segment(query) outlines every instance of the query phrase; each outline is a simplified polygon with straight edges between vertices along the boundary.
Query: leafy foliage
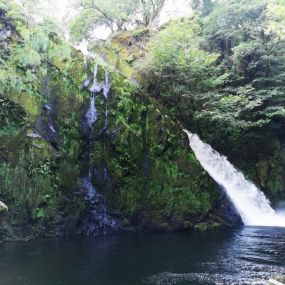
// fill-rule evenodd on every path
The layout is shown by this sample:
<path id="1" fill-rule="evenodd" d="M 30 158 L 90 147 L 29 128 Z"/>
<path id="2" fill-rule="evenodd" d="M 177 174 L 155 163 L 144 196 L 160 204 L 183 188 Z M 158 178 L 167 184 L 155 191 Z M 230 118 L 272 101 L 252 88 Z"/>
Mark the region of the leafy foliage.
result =
<path id="1" fill-rule="evenodd" d="M 148 27 L 153 25 L 158 19 L 161 11 L 165 4 L 166 0 L 85 0 L 81 1 L 75 1 L 75 5 L 79 11 L 77 17 L 71 21 L 70 28 L 71 26 L 71 34 L 74 40 L 79 41 L 87 37 L 92 38 L 95 28 L 99 26 L 104 26 L 109 28 L 112 32 L 125 30 L 140 26 Z"/>
<path id="2" fill-rule="evenodd" d="M 32 223 L 31 218 L 49 218 L 49 215 L 53 215 L 55 210 L 54 208 L 53 199 L 57 199 L 55 190 L 58 185 L 57 177 L 51 170 L 51 165 L 44 160 L 48 158 L 48 154 L 39 149 L 30 149 L 29 154 L 19 153 L 19 158 L 17 166 L 14 166 L 8 163 L 4 163 L 0 164 L 0 195 L 9 205 L 12 212 L 8 215 L 12 215 L 12 219 L 14 224 Z M 45 216 L 41 215 L 44 211 L 48 211 Z"/>
<path id="3" fill-rule="evenodd" d="M 8 100 L 0 97 L 0 127 L 1 125 L 0 132 L 0 136 L 7 135 L 12 135 L 18 132 L 19 130 L 22 126 L 25 121 L 24 116 L 25 118 L 25 115 L 23 111 L 14 104 Z"/>
<path id="4" fill-rule="evenodd" d="M 171 230 L 174 226 L 183 227 L 183 223 L 187 221 L 191 224 L 194 215 L 202 219 L 213 207 L 219 195 L 211 181 L 187 146 L 187 139 L 180 131 L 172 120 L 159 111 L 157 102 L 149 100 L 147 96 L 138 92 L 139 90 L 133 86 L 118 73 L 112 73 L 112 95 L 109 102 L 109 127 L 107 133 L 99 139 L 95 138 L 92 153 L 92 163 L 98 174 L 106 167 L 112 180 L 106 189 L 106 177 L 94 179 L 97 190 L 103 192 L 112 206 L 121 210 L 124 218 L 133 226 L 137 223 L 146 228 L 154 228 L 162 230 Z M 174 216 L 177 220 L 176 226 L 170 222 Z M 98 119 L 97 125 L 102 125 L 103 117 Z M 113 140 L 109 138 L 108 132 L 114 134 Z M 136 222 L 138 215 L 140 220 Z"/>
<path id="5" fill-rule="evenodd" d="M 259 160 L 265 160 L 274 166 L 262 187 L 268 187 L 269 195 L 274 198 L 278 195 L 282 195 L 281 186 L 270 182 L 277 175 L 282 182 L 285 172 L 280 170 L 285 161 L 282 154 L 279 162 L 271 162 L 276 152 L 281 153 L 280 148 L 283 143 L 285 117 L 284 113 L 285 101 L 284 90 L 285 61 L 284 54 L 285 48 L 283 19 L 285 18 L 284 1 L 264 1 L 260 0 L 248 1 L 243 0 L 235 1 L 227 1 L 222 0 L 214 2 L 208 13 L 197 13 L 194 19 L 170 24 L 153 39 L 150 45 L 150 61 L 142 71 L 145 79 L 148 83 L 148 89 L 153 95 L 167 106 L 169 111 L 189 128 L 198 133 L 218 150 L 225 154 L 256 182 L 260 184 L 258 170 Z M 205 5 L 204 1 L 193 1 L 192 3 L 198 10 Z M 194 63 L 190 60 L 194 58 Z"/>
<path id="6" fill-rule="evenodd" d="M 34 68 L 40 65 L 41 63 L 41 58 L 39 54 L 36 51 L 28 49 L 19 49 L 19 50 L 15 52 L 15 55 L 14 60 L 17 64 L 19 67 L 26 68 Z"/>
<path id="7" fill-rule="evenodd" d="M 284 39 L 285 35 L 284 29 L 285 21 L 284 14 L 285 16 L 285 4 L 284 0 L 269 0 L 268 3 L 267 15 L 268 19 L 268 25 L 271 30 L 278 34 L 278 36 L 282 39 Z"/>
<path id="8" fill-rule="evenodd" d="M 140 0 L 141 7 L 142 11 L 142 18 L 143 18 L 142 22 L 144 26 L 151 26 L 159 16 L 160 13 L 162 9 L 166 2 L 166 0 Z"/>
<path id="9" fill-rule="evenodd" d="M 82 115 L 81 111 L 83 99 L 89 96 L 80 88 L 83 81 L 84 67 L 83 55 L 71 48 L 69 44 L 64 42 L 54 33 L 48 32 L 34 23 L 30 26 L 32 20 L 27 21 L 17 5 L 12 5 L 12 0 L 3 11 L 1 9 L 0 26 L 0 43 L 1 48 L 0 57 L 0 189 L 0 197 L 8 203 L 10 212 L 2 220 L 9 226 L 8 233 L 9 238 L 15 231 L 18 238 L 20 235 L 36 237 L 38 233 L 45 235 L 50 233 L 47 224 L 61 218 L 58 214 L 59 204 L 75 190 L 79 173 L 79 157 L 81 137 L 78 130 L 80 119 Z M 59 122 L 54 122 L 56 130 L 53 139 L 49 139 L 46 133 L 49 126 L 48 109 L 47 104 L 51 105 L 50 98 L 53 98 L 53 107 Z M 60 134 L 61 140 L 55 141 Z"/>
<path id="10" fill-rule="evenodd" d="M 213 7 L 213 3 L 212 0 L 191 0 L 190 3 L 193 10 L 203 15 L 206 15 L 210 13 Z"/>
<path id="11" fill-rule="evenodd" d="M 64 72 L 70 62 L 72 61 L 70 45 L 61 41 L 58 36 L 50 32 L 49 28 L 44 29 L 40 26 L 35 24 L 31 16 L 27 21 L 27 15 L 22 11 L 20 6 L 11 1 L 7 5 L 1 4 L 0 9 L 5 16 L 0 19 L 0 30 L 2 27 L 4 36 L 0 40 L 0 45 L 2 48 L 0 54 L 0 68 L 1 66 L 0 77 L 1 81 L 0 88 L 0 94 L 22 108 L 27 115 L 28 121 L 33 122 L 39 113 L 40 107 L 44 100 L 41 94 L 41 87 L 40 80 L 46 75 L 47 69 L 53 66 Z"/>
<path id="12" fill-rule="evenodd" d="M 202 27 L 200 23 L 195 19 L 180 21 L 171 23 L 157 35 L 152 40 L 149 48 L 150 54 L 148 61 L 142 65 L 142 72 L 146 71 L 145 73 L 151 84 L 160 86 L 160 88 L 167 91 L 160 94 L 171 105 L 176 105 L 176 98 L 175 93 L 186 89 L 199 90 L 199 89 L 206 90 L 210 88 L 214 85 L 213 75 L 215 62 L 217 58 L 217 54 L 212 54 L 200 48 L 199 44 L 202 39 L 201 37 Z"/>
<path id="13" fill-rule="evenodd" d="M 75 38 L 80 38 L 80 34 L 84 37 L 93 31 L 96 26 L 104 25 L 108 27 L 111 31 L 122 30 L 128 24 L 132 22 L 133 16 L 136 12 L 138 1 L 128 0 L 124 1 L 120 0 L 86 0 L 82 1 L 76 1 L 77 8 L 81 10 L 79 14 L 76 19 L 72 21 L 71 27 L 71 31 Z"/>

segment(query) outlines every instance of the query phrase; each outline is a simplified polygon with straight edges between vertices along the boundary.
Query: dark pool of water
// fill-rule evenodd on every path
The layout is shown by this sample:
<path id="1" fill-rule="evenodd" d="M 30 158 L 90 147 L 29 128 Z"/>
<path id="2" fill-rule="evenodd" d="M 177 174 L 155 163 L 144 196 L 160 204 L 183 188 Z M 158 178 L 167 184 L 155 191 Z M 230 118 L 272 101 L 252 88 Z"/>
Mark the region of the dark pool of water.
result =
<path id="1" fill-rule="evenodd" d="M 25 243 L 8 243 L 0 245 L 0 285 L 141 285 L 150 284 L 156 285 L 219 284 L 267 284 L 268 278 L 277 274 L 285 273 L 285 229 L 277 228 L 263 228 L 245 227 L 237 230 L 215 232 L 204 234 L 151 234 L 112 236 L 89 239 L 36 241 Z"/>

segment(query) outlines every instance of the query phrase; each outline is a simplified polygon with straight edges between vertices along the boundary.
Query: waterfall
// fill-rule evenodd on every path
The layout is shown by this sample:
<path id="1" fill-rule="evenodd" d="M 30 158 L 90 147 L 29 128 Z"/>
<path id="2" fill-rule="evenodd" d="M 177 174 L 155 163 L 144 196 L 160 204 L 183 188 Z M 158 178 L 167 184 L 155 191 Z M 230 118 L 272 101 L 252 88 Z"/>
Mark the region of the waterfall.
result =
<path id="1" fill-rule="evenodd" d="M 91 93 L 90 96 L 90 101 L 89 108 L 86 113 L 84 118 L 84 122 L 88 127 L 88 134 L 89 142 L 87 146 L 87 155 L 86 160 L 88 169 L 86 169 L 85 177 L 82 178 L 82 187 L 84 191 L 88 210 L 88 214 L 83 222 L 84 233 L 88 236 L 93 236 L 99 234 L 108 234 L 118 230 L 119 226 L 118 222 L 110 216 L 109 211 L 105 203 L 105 199 L 101 194 L 97 192 L 95 187 L 92 183 L 93 173 L 98 170 L 92 168 L 90 156 L 92 152 L 92 147 L 94 143 L 94 133 L 95 129 L 94 126 L 98 118 L 98 112 L 96 108 L 96 96 L 102 91 L 106 101 L 105 124 L 105 128 L 107 128 L 108 120 L 108 114 L 107 101 L 111 85 L 109 82 L 109 76 L 107 72 L 105 74 L 105 82 L 98 82 L 97 77 L 98 67 L 95 63 L 93 74 L 93 80 L 92 85 L 89 89 Z M 88 87 L 92 80 L 86 79 L 83 84 L 84 88 Z M 107 176 L 107 170 L 104 168 L 104 176 Z"/>
<path id="2" fill-rule="evenodd" d="M 106 100 L 105 120 L 105 124 L 104 128 L 106 129 L 108 124 L 108 107 L 107 102 L 109 95 L 111 87 L 111 84 L 109 80 L 109 75 L 108 71 L 105 71 L 105 81 L 99 83 L 97 80 L 97 76 L 98 68 L 97 64 L 95 64 L 93 74 L 93 82 L 91 88 L 89 89 L 91 92 L 90 101 L 90 105 L 89 109 L 86 114 L 86 120 L 89 127 L 92 128 L 98 117 L 98 112 L 97 112 L 95 104 L 96 94 L 103 90 L 103 94 Z M 89 79 L 85 80 L 84 85 L 85 87 L 89 85 L 90 81 L 88 80 Z"/>
<path id="3" fill-rule="evenodd" d="M 95 197 L 94 196 L 96 195 L 96 190 L 92 183 L 90 182 L 89 178 L 85 177 L 83 180 L 83 186 L 85 187 L 87 194 L 87 199 L 91 199 Z"/>
<path id="4" fill-rule="evenodd" d="M 84 231 L 87 236 L 92 236 L 100 234 L 109 234 L 113 232 L 118 230 L 119 226 L 118 222 L 113 218 L 109 215 L 107 207 L 105 203 L 105 199 L 101 194 L 97 193 L 96 189 L 89 179 L 89 178 L 85 177 L 82 181 L 83 186 L 86 192 L 85 199 L 88 203 L 89 215 L 88 215 L 84 225 Z"/>
<path id="5" fill-rule="evenodd" d="M 55 98 L 51 91 L 51 79 L 47 74 L 44 78 L 43 83 L 41 87 L 41 93 L 45 99 L 46 103 L 42 105 L 42 111 L 41 115 L 37 117 L 35 127 L 38 133 L 42 138 L 50 143 L 53 147 L 57 148 L 58 142 L 59 142 L 58 131 L 57 133 L 58 127 L 56 122 L 57 116 L 57 107 Z"/>
<path id="6" fill-rule="evenodd" d="M 86 120 L 88 125 L 91 129 L 93 128 L 93 124 L 96 122 L 98 115 L 98 113 L 95 104 L 95 93 L 92 92 L 90 98 L 90 105 L 88 110 L 86 114 Z"/>
<path id="7" fill-rule="evenodd" d="M 105 98 L 106 102 L 105 116 L 105 120 L 104 129 L 106 130 L 108 126 L 108 102 L 107 102 L 108 100 L 111 87 L 111 83 L 109 81 L 109 75 L 108 71 L 105 71 L 105 80 L 103 88 L 103 94 Z"/>
<path id="8" fill-rule="evenodd" d="M 228 161 L 226 157 L 221 155 L 209 145 L 201 141 L 197 135 L 185 130 L 189 138 L 190 146 L 204 169 L 205 169 L 214 180 L 225 189 L 227 195 L 240 215 L 245 225 L 256 226 L 272 226 L 285 227 L 285 216 L 273 210 L 268 199 L 265 196 L 253 183 L 247 180 L 241 172 L 234 168 L 234 166 Z"/>
<path id="9" fill-rule="evenodd" d="M 93 74 L 93 83 L 90 89 L 91 92 L 94 93 L 98 93 L 102 90 L 103 86 L 103 84 L 98 82 L 97 79 L 98 66 L 99 65 L 95 64 Z"/>
<path id="10" fill-rule="evenodd" d="M 109 75 L 108 71 L 105 71 L 105 80 L 103 88 L 103 93 L 107 101 L 109 94 L 109 92 L 111 87 L 111 83 L 109 81 Z"/>
<path id="11" fill-rule="evenodd" d="M 95 103 L 96 99 L 96 93 L 100 92 L 101 88 L 100 89 L 100 84 L 98 84 L 97 77 L 98 68 L 97 64 L 94 65 L 93 76 L 93 82 L 91 88 L 89 89 L 91 93 L 90 96 L 90 101 L 89 108 L 86 113 L 85 116 L 85 122 L 88 126 L 89 127 L 88 132 L 89 139 L 88 152 L 88 158 L 87 156 L 88 164 L 88 176 L 86 176 L 83 180 L 83 184 L 87 192 L 86 193 L 88 200 L 94 197 L 96 192 L 95 188 L 90 181 L 92 177 L 92 174 L 90 162 L 90 154 L 92 150 L 93 137 L 94 129 L 94 125 L 98 118 L 98 111 L 97 111 Z M 84 82 L 84 87 L 88 87 L 88 86 L 91 81 L 90 79 L 86 79 Z"/>
<path id="12" fill-rule="evenodd" d="M 106 130 L 108 127 L 108 106 L 106 102 L 105 116 L 104 130 Z"/>

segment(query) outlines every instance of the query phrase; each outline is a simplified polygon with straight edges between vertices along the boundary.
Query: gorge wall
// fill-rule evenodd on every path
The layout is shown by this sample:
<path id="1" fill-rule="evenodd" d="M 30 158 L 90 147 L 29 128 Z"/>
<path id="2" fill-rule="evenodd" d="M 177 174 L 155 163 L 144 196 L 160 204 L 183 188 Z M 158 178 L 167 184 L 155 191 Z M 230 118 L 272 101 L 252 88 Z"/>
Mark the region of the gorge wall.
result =
<path id="1" fill-rule="evenodd" d="M 1 213 L 1 239 L 8 239 L 97 234 L 102 234 L 118 230 L 154 230 L 165 231 L 213 228 L 227 224 L 218 209 L 224 201 L 217 186 L 204 171 L 189 148 L 187 137 L 182 131 L 182 127 L 178 121 L 172 119 L 157 100 L 150 97 L 121 73 L 108 65 L 98 65 L 97 82 L 104 81 L 107 70 L 112 84 L 107 101 L 103 91 L 96 94 L 95 103 L 98 114 L 91 141 L 87 137 L 83 121 L 90 104 L 90 93 L 87 81 L 93 80 L 94 60 L 84 58 L 82 54 L 67 44 L 53 33 L 46 34 L 41 28 L 28 26 L 20 11 L 2 9 L 0 14 L 1 76 L 0 97 L 1 110 L 0 117 L 1 124 L 0 159 L 0 198 L 8 207 L 10 211 Z M 91 174 L 90 183 L 98 195 L 96 200 L 85 199 L 89 186 L 85 183 L 87 155 Z M 118 226 L 108 231 L 104 223 L 106 216 L 112 217 Z M 94 214 L 94 204 L 102 210 Z M 92 223 L 92 232 L 87 223 Z M 106 123 L 106 109 L 108 114 Z"/>
<path id="2" fill-rule="evenodd" d="M 29 23 L 16 5 L 0 7 L 0 200 L 8 206 L 8 211 L 1 212 L 0 234 L 2 239 L 15 239 L 57 236 L 109 234 L 118 231 L 151 231 L 202 230 L 241 224 L 240 219 L 223 191 L 204 170 L 189 147 L 185 128 L 198 135 L 220 153 L 227 156 L 232 164 L 259 187 L 271 201 L 277 204 L 285 198 L 284 101 L 284 38 L 278 29 L 282 22 L 271 15 L 273 9 L 279 9 L 276 2 L 273 7 L 257 0 L 248 5 L 242 0 L 228 2 L 227 6 L 217 5 L 207 13 L 171 22 L 157 30 L 141 29 L 113 34 L 103 45 L 95 44 L 91 51 L 100 56 L 87 58 L 46 27 Z M 226 24 L 219 22 L 222 17 Z"/>

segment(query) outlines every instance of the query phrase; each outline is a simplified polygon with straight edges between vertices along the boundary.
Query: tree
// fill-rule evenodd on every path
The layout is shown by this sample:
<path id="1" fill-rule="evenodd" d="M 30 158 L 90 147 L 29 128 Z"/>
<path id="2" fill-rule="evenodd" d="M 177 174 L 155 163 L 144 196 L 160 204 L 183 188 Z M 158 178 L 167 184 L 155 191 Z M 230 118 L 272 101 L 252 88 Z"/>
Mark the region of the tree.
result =
<path id="1" fill-rule="evenodd" d="M 142 13 L 143 19 L 143 25 L 146 26 L 151 26 L 159 16 L 160 13 L 162 9 L 165 4 L 166 0 L 140 0 L 141 4 Z"/>
<path id="2" fill-rule="evenodd" d="M 276 33 L 277 33 L 280 38 L 284 39 L 285 37 L 285 32 L 284 28 L 285 24 L 285 0 L 269 0 L 268 3 L 268 12 L 267 14 L 268 18 L 269 28 Z"/>
<path id="3" fill-rule="evenodd" d="M 127 26 L 131 24 L 135 13 L 138 7 L 138 0 L 76 0 L 75 7 L 80 11 L 76 18 L 71 22 L 71 32 L 75 38 L 88 36 L 97 26 L 105 26 L 109 28 L 112 32 L 122 30 L 127 28 Z"/>
<path id="4" fill-rule="evenodd" d="M 180 93 L 181 89 L 188 90 L 207 89 L 212 87 L 211 80 L 213 74 L 214 66 L 217 56 L 216 54 L 211 54 L 201 49 L 199 45 L 201 30 L 201 25 L 195 20 L 172 22 L 165 28 L 161 31 L 153 38 L 149 48 L 150 53 L 146 68 L 146 79 L 160 87 L 164 90 L 170 90 L 164 96 L 170 105 L 171 101 L 174 107 L 181 94 Z M 177 93 L 180 95 L 175 96 Z"/>
<path id="5" fill-rule="evenodd" d="M 243 84 L 251 82 L 253 80 L 268 86 L 278 79 L 275 76 L 281 79 L 285 71 L 284 58 L 284 32 L 285 0 L 270 0 L 266 2 L 262 0 L 253 0 L 249 3 L 245 0 L 220 0 L 215 3 L 213 11 L 208 17 L 204 18 L 204 35 L 208 38 L 205 42 L 204 47 L 208 50 L 220 53 L 220 70 L 228 69 L 235 84 Z"/>
<path id="6" fill-rule="evenodd" d="M 206 15 L 210 13 L 213 7 L 213 3 L 212 0 L 191 0 L 190 3 L 191 6 L 193 10 L 198 11 L 196 12 L 203 14 L 201 15 Z"/>
<path id="7" fill-rule="evenodd" d="M 205 28 L 204 32 L 208 39 L 210 50 L 217 50 L 222 54 L 223 58 L 232 54 L 232 49 L 240 43 L 242 42 L 251 40 L 258 37 L 266 30 L 264 18 L 264 14 L 266 10 L 266 3 L 261 0 L 252 0 L 249 4 L 247 0 L 221 0 L 216 3 L 212 12 L 204 21 Z"/>
<path id="8" fill-rule="evenodd" d="M 74 39 L 81 39 L 90 36 L 96 27 L 101 26 L 106 26 L 113 32 L 127 29 L 139 26 L 152 26 L 158 18 L 162 9 L 165 4 L 166 0 L 76 0 L 75 5 L 79 12 L 76 18 L 71 23 L 71 32 Z"/>

